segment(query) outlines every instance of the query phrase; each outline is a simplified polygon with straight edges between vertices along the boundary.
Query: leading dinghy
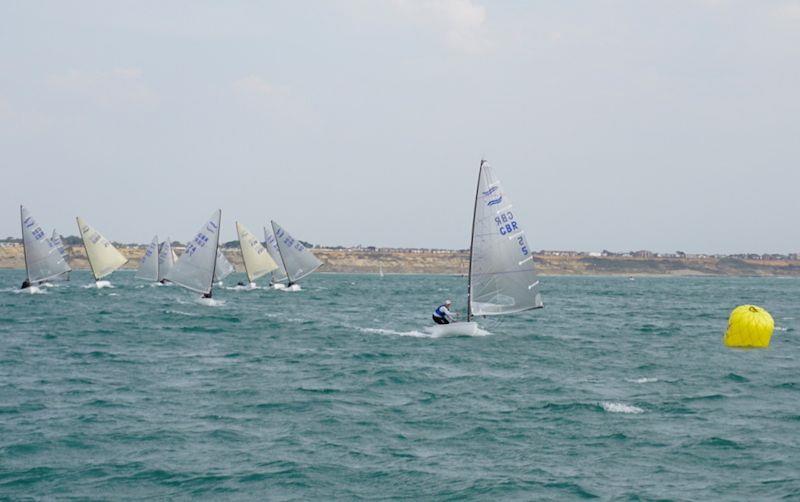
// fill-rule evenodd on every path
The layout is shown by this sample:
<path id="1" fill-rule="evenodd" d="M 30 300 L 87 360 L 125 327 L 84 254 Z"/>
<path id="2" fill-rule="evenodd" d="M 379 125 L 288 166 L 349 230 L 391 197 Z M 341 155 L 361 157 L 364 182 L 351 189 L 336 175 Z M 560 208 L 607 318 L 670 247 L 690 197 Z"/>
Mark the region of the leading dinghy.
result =
<path id="1" fill-rule="evenodd" d="M 539 289 L 539 281 L 536 275 L 532 254 L 522 226 L 508 196 L 504 191 L 492 168 L 486 161 L 481 160 L 474 208 L 471 238 L 468 280 L 467 322 L 435 326 L 430 329 L 440 335 L 455 334 L 476 334 L 479 326 L 473 320 L 475 316 L 494 316 L 512 314 L 544 307 Z"/>
<path id="2" fill-rule="evenodd" d="M 140 265 L 134 278 L 152 282 L 154 283 L 159 281 L 159 255 L 158 250 L 159 246 L 158 241 L 158 237 L 156 235 L 147 247 L 140 261 Z"/>
<path id="3" fill-rule="evenodd" d="M 111 286 L 109 282 L 100 280 L 106 277 L 129 261 L 103 236 L 96 230 L 85 222 L 81 217 L 76 217 L 77 222 L 86 253 L 90 268 L 95 279 L 95 284 L 98 288 Z"/>
<path id="4" fill-rule="evenodd" d="M 285 291 L 300 291 L 299 285 L 295 284 L 298 280 L 311 274 L 323 264 L 319 259 L 300 242 L 296 240 L 287 232 L 274 221 L 271 223 L 276 240 L 280 258 L 288 278 L 288 282 Z"/>
<path id="5" fill-rule="evenodd" d="M 24 290 L 37 291 L 37 285 L 66 273 L 68 273 L 71 269 L 53 241 L 47 238 L 45 233 L 25 207 L 20 205 L 21 225 L 24 255 L 26 270 L 26 278 L 21 287 Z"/>
<path id="6" fill-rule="evenodd" d="M 277 265 L 268 252 L 251 232 L 238 222 L 236 222 L 236 227 L 240 245 L 244 267 L 248 280 L 248 287 L 252 289 L 256 287 L 255 280 L 278 268 Z"/>
<path id="7" fill-rule="evenodd" d="M 187 244 L 184 252 L 166 277 L 167 280 L 187 289 L 202 294 L 204 299 L 211 299 L 214 275 L 216 267 L 221 219 L 221 210 L 217 210 L 200 229 L 192 240 Z"/>
<path id="8" fill-rule="evenodd" d="M 276 262 L 277 268 L 271 272 L 271 287 L 274 289 L 283 289 L 287 286 L 283 283 L 288 281 L 288 277 L 282 261 L 275 236 L 270 230 L 264 227 L 264 233 L 265 237 L 264 246 L 274 261 Z"/>

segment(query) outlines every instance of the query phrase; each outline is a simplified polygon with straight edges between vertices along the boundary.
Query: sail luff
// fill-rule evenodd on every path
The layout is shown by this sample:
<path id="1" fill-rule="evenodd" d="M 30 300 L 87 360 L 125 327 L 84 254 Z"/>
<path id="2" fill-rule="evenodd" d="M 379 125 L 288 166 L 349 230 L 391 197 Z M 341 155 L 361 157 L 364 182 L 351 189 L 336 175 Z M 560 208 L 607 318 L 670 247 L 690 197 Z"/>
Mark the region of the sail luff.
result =
<path id="1" fill-rule="evenodd" d="M 30 266 L 28 262 L 26 239 L 25 241 L 26 236 L 24 224 L 24 206 L 20 205 L 20 215 L 21 233 L 23 240 L 23 249 L 24 259 L 26 267 L 26 282 L 30 283 Z"/>
<path id="2" fill-rule="evenodd" d="M 478 179 L 476 185 L 476 190 L 474 202 L 473 215 L 470 237 L 470 248 L 467 293 L 467 322 L 471 322 L 472 314 L 471 302 L 472 296 L 472 271 L 473 253 L 475 233 L 475 223 L 477 212 L 478 197 L 480 190 L 481 176 L 485 160 L 481 159 L 479 168 Z"/>

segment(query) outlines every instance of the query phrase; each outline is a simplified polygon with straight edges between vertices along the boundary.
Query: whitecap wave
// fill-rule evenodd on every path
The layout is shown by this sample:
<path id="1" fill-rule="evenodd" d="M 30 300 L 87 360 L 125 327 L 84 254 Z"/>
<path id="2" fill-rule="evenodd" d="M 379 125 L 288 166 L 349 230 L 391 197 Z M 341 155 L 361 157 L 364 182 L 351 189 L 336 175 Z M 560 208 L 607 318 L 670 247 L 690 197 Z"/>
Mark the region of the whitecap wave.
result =
<path id="1" fill-rule="evenodd" d="M 201 305 L 213 307 L 217 307 L 225 305 L 225 301 L 212 298 L 204 298 L 200 297 L 202 298 L 197 298 L 195 302 Z"/>
<path id="2" fill-rule="evenodd" d="M 398 336 L 421 338 L 427 338 L 434 339 L 458 336 L 467 337 L 480 337 L 490 335 L 491 333 L 485 330 L 479 328 L 471 334 L 457 333 L 459 334 L 449 334 L 438 332 L 430 327 L 422 328 L 422 330 L 399 331 L 385 328 L 369 328 L 355 327 L 355 329 L 365 333 Z"/>
<path id="3" fill-rule="evenodd" d="M 659 380 L 658 378 L 648 377 L 643 377 L 639 378 L 633 379 L 628 379 L 627 381 L 638 384 L 651 383 L 658 382 Z"/>
<path id="4" fill-rule="evenodd" d="M 626 403 L 616 402 L 603 401 L 599 403 L 603 410 L 610 413 L 640 414 L 645 412 L 643 409 L 636 406 L 625 404 Z"/>
<path id="5" fill-rule="evenodd" d="M 105 280 L 101 280 L 94 283 L 87 284 L 82 286 L 83 288 L 88 289 L 94 288 L 98 289 L 109 288 L 114 288 L 114 286 L 108 281 Z"/>
<path id="6" fill-rule="evenodd" d="M 47 290 L 36 286 L 31 286 L 24 289 L 17 289 L 11 290 L 17 294 L 47 294 Z"/>

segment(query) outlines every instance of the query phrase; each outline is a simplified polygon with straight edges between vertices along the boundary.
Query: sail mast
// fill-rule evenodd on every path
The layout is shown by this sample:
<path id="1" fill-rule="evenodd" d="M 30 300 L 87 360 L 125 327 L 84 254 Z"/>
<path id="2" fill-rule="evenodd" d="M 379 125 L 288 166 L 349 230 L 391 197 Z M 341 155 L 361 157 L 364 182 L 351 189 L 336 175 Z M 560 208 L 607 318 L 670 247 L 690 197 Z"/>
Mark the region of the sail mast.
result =
<path id="1" fill-rule="evenodd" d="M 23 215 L 23 210 L 24 208 L 21 204 L 20 209 L 21 235 L 23 242 L 23 251 L 26 268 L 26 279 L 29 284 L 30 282 L 30 272 L 28 264 L 27 253 L 25 242 L 25 237 Z"/>
<path id="2" fill-rule="evenodd" d="M 474 202 L 473 217 L 471 229 L 470 246 L 468 269 L 468 283 L 467 306 L 467 322 L 471 322 L 472 314 L 471 303 L 472 289 L 471 285 L 472 281 L 472 271 L 473 249 L 474 244 L 475 222 L 477 211 L 477 204 L 480 187 L 480 182 L 483 165 L 485 160 L 481 159 L 479 170 L 478 180 L 476 186 L 476 190 Z"/>
<path id="3" fill-rule="evenodd" d="M 242 233 L 240 229 L 240 225 L 238 221 L 235 223 L 237 231 L 237 235 L 239 242 L 240 248 L 240 252 L 242 256 L 242 261 L 248 281 L 249 282 L 253 282 L 247 266 L 247 262 L 244 255 L 244 250 L 242 246 Z"/>
<path id="4" fill-rule="evenodd" d="M 290 285 L 293 281 L 290 275 L 289 271 L 282 253 L 280 243 L 279 245 L 278 239 L 277 232 L 275 228 L 275 222 L 271 219 L 271 225 L 273 230 L 273 234 L 276 240 L 276 246 L 278 249 L 279 255 L 281 258 L 282 263 L 287 276 L 288 282 Z"/>
<path id="5" fill-rule="evenodd" d="M 80 217 L 76 217 L 76 221 L 79 228 L 79 233 L 81 237 L 81 240 L 84 246 L 84 250 L 86 254 L 87 260 L 90 266 L 90 270 L 91 270 L 96 282 L 99 280 L 94 269 L 90 256 L 89 252 L 86 245 L 85 238 L 83 230 L 81 226 Z"/>

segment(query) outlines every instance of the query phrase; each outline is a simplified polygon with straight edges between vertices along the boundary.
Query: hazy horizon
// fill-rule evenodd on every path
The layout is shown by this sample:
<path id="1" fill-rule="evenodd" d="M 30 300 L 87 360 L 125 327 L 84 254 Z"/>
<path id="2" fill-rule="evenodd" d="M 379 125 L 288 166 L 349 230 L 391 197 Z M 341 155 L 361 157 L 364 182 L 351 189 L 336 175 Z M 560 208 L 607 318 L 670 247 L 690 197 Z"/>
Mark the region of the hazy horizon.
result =
<path id="1" fill-rule="evenodd" d="M 75 216 L 80 215 L 112 241 L 147 243 L 154 234 L 185 242 L 217 207 L 223 210 L 223 241 L 234 240 L 236 219 L 260 236 L 262 226 L 274 218 L 298 239 L 318 244 L 462 249 L 468 247 L 476 174 L 482 156 L 494 166 L 535 249 L 684 251 L 688 253 L 797 252 L 800 248 L 796 222 L 800 125 L 800 1 L 728 1 L 547 3 L 452 0 L 345 0 L 291 3 L 87 2 L 2 3 L 0 39 L 6 49 L 0 57 L 0 147 L 4 177 L 0 189 L 0 236 L 19 237 L 19 204 L 26 205 L 44 228 L 77 235 Z"/>

